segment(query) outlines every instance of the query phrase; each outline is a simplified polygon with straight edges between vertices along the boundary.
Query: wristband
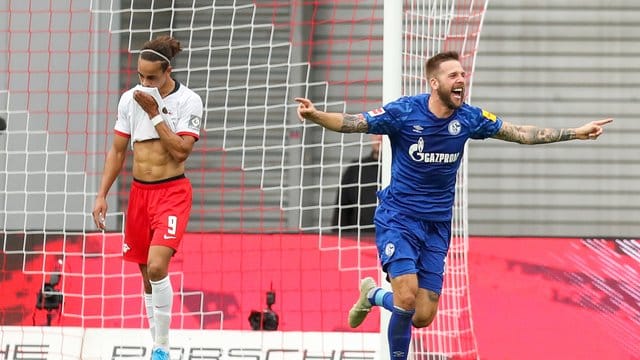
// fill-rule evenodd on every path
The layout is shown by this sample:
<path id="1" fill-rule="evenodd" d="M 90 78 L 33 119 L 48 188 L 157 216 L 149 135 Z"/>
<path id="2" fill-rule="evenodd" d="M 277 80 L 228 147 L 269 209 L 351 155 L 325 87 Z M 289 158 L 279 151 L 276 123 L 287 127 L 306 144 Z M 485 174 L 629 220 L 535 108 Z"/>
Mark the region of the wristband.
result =
<path id="1" fill-rule="evenodd" d="M 164 121 L 164 117 L 163 119 L 162 115 L 159 114 L 155 116 L 151 119 L 151 121 L 155 128 L 158 124 Z"/>

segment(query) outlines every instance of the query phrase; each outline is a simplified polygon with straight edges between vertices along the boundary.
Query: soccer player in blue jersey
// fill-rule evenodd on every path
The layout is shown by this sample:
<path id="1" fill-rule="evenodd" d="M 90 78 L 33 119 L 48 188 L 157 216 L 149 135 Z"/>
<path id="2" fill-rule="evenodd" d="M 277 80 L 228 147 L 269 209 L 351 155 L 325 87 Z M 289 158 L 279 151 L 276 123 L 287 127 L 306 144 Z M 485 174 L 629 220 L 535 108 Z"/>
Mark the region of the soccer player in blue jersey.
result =
<path id="1" fill-rule="evenodd" d="M 296 98 L 300 120 L 307 119 L 330 130 L 346 133 L 388 134 L 392 152 L 391 178 L 390 185 L 378 192 L 379 204 L 375 212 L 376 242 L 383 271 L 387 273 L 392 291 L 379 288 L 371 277 L 361 280 L 359 298 L 350 311 L 348 320 L 352 328 L 359 326 L 374 305 L 391 311 L 388 334 L 390 358 L 394 360 L 407 360 L 412 325 L 419 328 L 429 326 L 435 317 L 442 288 L 446 256 L 449 248 L 456 177 L 467 140 L 493 138 L 523 144 L 542 144 L 573 140 L 596 140 L 603 132 L 603 126 L 611 122 L 610 118 L 590 122 L 576 128 L 541 128 L 533 126 L 511 124 L 480 108 L 465 103 L 466 75 L 456 52 L 444 52 L 431 57 L 426 64 L 427 79 L 431 90 L 429 94 L 402 97 L 377 109 L 359 114 L 329 113 L 317 110 L 309 99 Z"/>

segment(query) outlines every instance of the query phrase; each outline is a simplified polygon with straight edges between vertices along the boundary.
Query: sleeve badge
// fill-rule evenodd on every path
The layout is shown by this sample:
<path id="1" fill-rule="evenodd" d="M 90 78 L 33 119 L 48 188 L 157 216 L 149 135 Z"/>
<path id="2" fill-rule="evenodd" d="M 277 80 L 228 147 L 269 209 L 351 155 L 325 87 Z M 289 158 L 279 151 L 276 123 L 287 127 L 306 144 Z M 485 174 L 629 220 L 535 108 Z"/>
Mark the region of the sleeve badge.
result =
<path id="1" fill-rule="evenodd" d="M 495 114 L 492 113 L 485 110 L 482 110 L 482 113 L 483 117 L 491 121 L 493 121 L 495 122 L 497 118 Z"/>
<path id="2" fill-rule="evenodd" d="M 372 116 L 373 117 L 384 114 L 385 112 L 386 111 L 382 108 L 378 108 L 370 111 L 368 111 L 368 115 Z"/>
<path id="3" fill-rule="evenodd" d="M 194 130 L 199 130 L 201 125 L 201 118 L 196 115 L 191 115 L 189 122 L 189 126 L 188 124 L 189 129 Z"/>

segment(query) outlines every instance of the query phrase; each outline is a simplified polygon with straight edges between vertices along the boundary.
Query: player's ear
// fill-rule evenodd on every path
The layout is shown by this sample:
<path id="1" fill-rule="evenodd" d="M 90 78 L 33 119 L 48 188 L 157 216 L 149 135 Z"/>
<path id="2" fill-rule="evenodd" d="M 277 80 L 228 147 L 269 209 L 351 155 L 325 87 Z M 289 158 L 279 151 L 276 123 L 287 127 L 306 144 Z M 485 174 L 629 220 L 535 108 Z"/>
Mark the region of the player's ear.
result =
<path id="1" fill-rule="evenodd" d="M 430 88 L 435 89 L 437 89 L 439 83 L 438 82 L 437 78 L 434 76 L 428 79 L 430 87 Z"/>

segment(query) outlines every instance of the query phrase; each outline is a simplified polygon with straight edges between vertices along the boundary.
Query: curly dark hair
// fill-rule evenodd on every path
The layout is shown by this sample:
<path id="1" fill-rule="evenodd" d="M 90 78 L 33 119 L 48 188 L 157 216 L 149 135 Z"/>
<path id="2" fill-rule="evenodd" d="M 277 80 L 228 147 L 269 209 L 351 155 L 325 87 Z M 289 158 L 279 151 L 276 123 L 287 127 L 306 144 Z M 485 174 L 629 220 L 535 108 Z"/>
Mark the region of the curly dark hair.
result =
<path id="1" fill-rule="evenodd" d="M 144 43 L 141 50 L 149 49 L 161 54 L 166 57 L 166 59 L 152 52 L 143 52 L 139 55 L 142 59 L 150 61 L 163 61 L 162 70 L 165 71 L 170 64 L 170 62 L 182 49 L 180 42 L 176 39 L 168 35 L 162 35 Z"/>

